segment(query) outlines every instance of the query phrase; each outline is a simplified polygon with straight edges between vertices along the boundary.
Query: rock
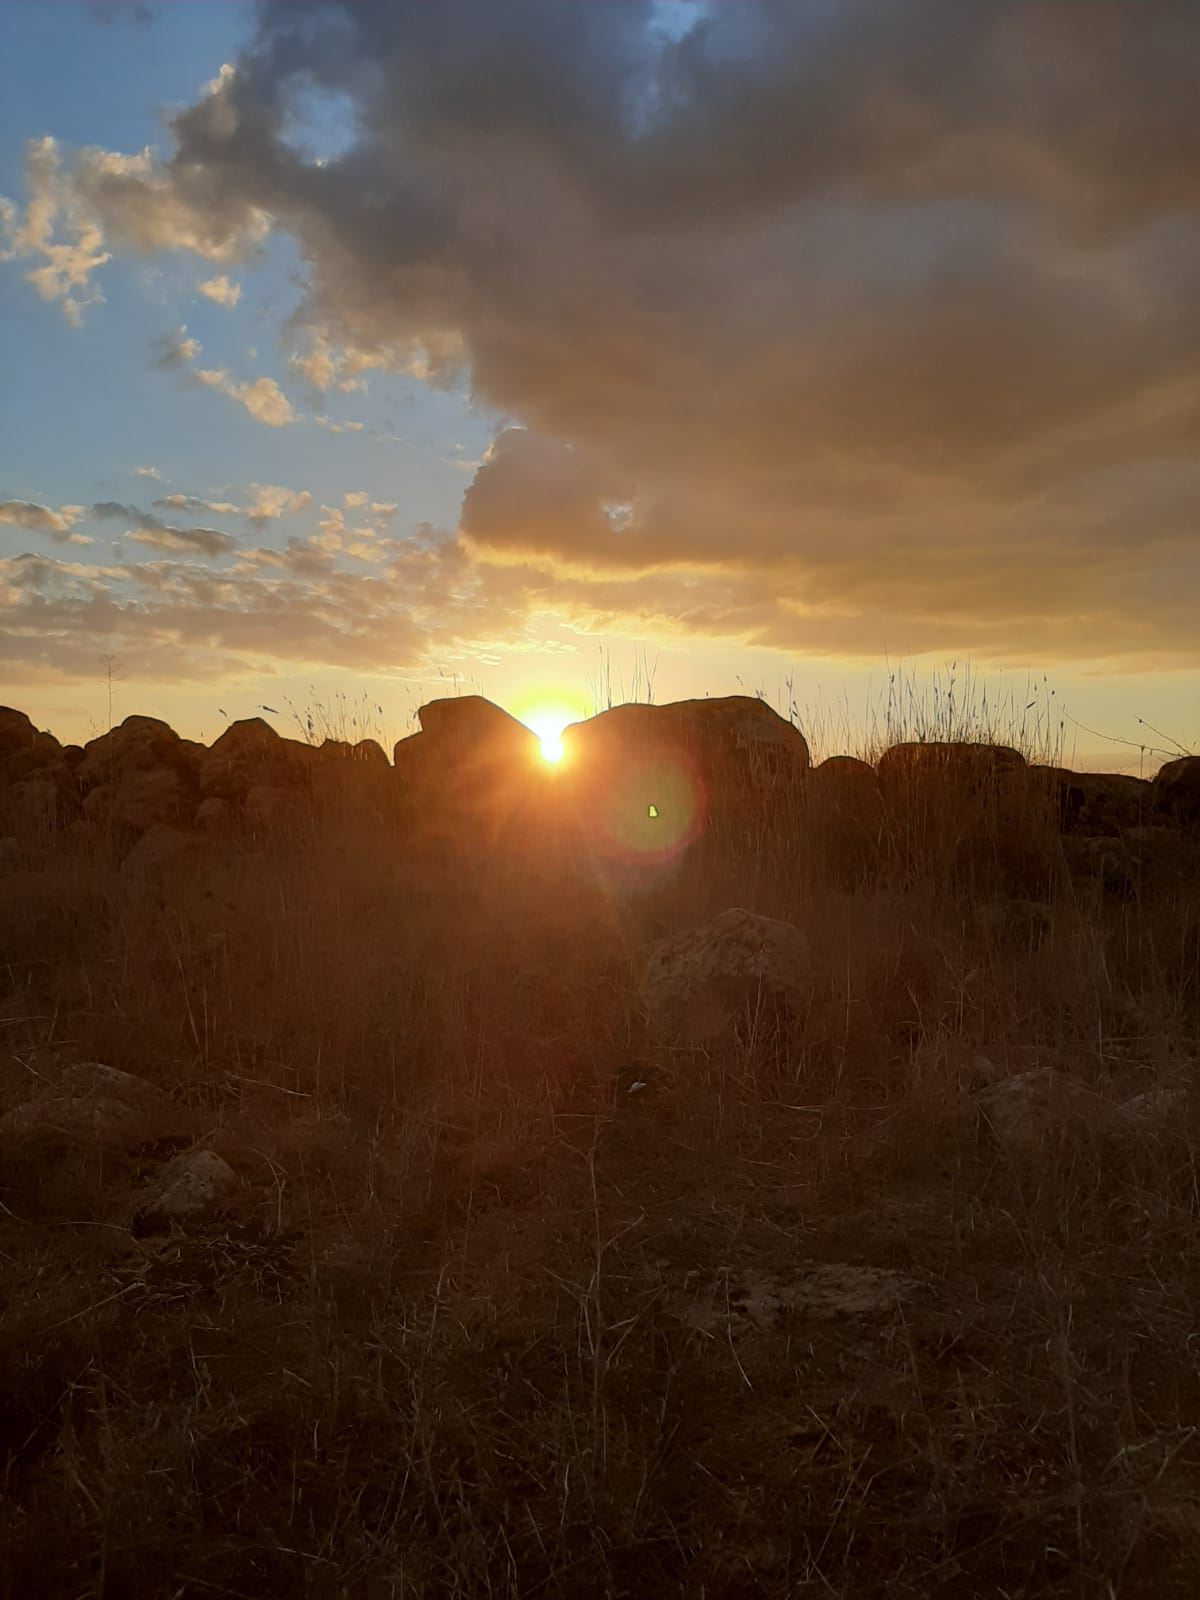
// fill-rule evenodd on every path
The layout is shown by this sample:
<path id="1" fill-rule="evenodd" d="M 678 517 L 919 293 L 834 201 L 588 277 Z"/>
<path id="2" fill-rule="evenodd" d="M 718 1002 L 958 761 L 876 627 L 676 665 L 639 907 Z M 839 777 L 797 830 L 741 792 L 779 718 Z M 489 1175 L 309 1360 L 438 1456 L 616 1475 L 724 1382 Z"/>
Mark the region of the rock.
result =
<path id="1" fill-rule="evenodd" d="M 996 1142 L 1013 1154 L 1035 1150 L 1071 1122 L 1095 1133 L 1110 1133 L 1118 1129 L 1122 1120 L 1120 1108 L 1109 1099 L 1060 1073 L 1044 1068 L 1020 1073 L 991 1084 L 978 1092 L 976 1102 L 982 1121 Z"/>
<path id="2" fill-rule="evenodd" d="M 667 1307 L 688 1326 L 701 1333 L 726 1337 L 769 1332 L 781 1323 L 821 1322 L 847 1319 L 857 1323 L 866 1318 L 891 1314 L 920 1287 L 916 1281 L 896 1272 L 861 1264 L 800 1261 L 786 1279 L 755 1267 L 706 1283 L 698 1272 L 687 1275 L 696 1281 L 667 1294 Z"/>
<path id="3" fill-rule="evenodd" d="M 648 867 L 677 860 L 703 837 L 722 844 L 761 835 L 765 827 L 791 822 L 800 784 L 809 770 L 808 746 L 801 732 L 762 701 L 745 695 L 661 705 L 631 704 L 616 707 L 564 730 L 562 769 L 556 780 L 593 853 L 628 867 Z"/>
<path id="4" fill-rule="evenodd" d="M 197 852 L 197 841 L 190 835 L 168 825 L 158 824 L 147 830 L 125 856 L 121 869 L 128 875 L 156 881 L 169 869 L 175 869 Z"/>
<path id="5" fill-rule="evenodd" d="M 806 939 L 794 925 L 734 908 L 691 930 L 662 939 L 649 950 L 639 991 L 654 1031 L 664 1036 L 678 1036 L 691 1043 L 706 1043 L 730 1032 L 740 1015 L 767 1001 L 794 1017 L 805 1013 L 811 992 L 811 963 Z"/>
<path id="6" fill-rule="evenodd" d="M 1153 820 L 1156 799 L 1154 787 L 1150 782 L 1124 774 L 1075 773 L 1065 769 L 1033 765 L 1029 770 L 1034 782 L 1043 787 L 1058 815 L 1060 826 L 1064 832 L 1088 835 L 1112 835 Z"/>
<path id="7" fill-rule="evenodd" d="M 1190 827 L 1200 826 L 1200 756 L 1185 756 L 1165 764 L 1154 777 L 1154 789 L 1161 811 L 1178 824 Z"/>
<path id="8" fill-rule="evenodd" d="M 12 837 L 2 837 L 0 841 L 0 876 L 18 870 L 22 863 L 22 852 L 18 840 Z"/>
<path id="9" fill-rule="evenodd" d="M 295 788 L 305 785 L 318 756 L 315 748 L 299 741 L 283 738 L 260 717 L 233 722 L 207 751 L 200 768 L 201 789 L 205 798 L 214 796 L 241 803 L 249 790 L 257 786 Z"/>
<path id="10" fill-rule="evenodd" d="M 197 808 L 193 818 L 193 826 L 201 831 L 210 832 L 218 831 L 228 826 L 233 819 L 233 811 L 228 801 L 214 796 L 202 801 Z"/>
<path id="11" fill-rule="evenodd" d="M 1019 752 L 1009 747 L 983 743 L 934 741 L 895 744 L 881 755 L 877 769 L 880 783 L 886 793 L 895 796 L 907 790 L 932 788 L 948 797 L 956 792 L 987 793 L 1026 770 L 1026 762 Z"/>
<path id="12" fill-rule="evenodd" d="M 1179 1126 L 1187 1116 L 1188 1103 L 1186 1091 L 1181 1086 L 1161 1086 L 1140 1093 L 1123 1102 L 1121 1109 L 1125 1116 L 1135 1125 L 1141 1128 Z"/>
<path id="13" fill-rule="evenodd" d="M 185 1227 L 210 1220 L 228 1209 L 236 1198 L 239 1188 L 238 1176 L 221 1157 L 208 1149 L 193 1149 L 180 1154 L 170 1160 L 147 1191 L 134 1219 L 134 1233 L 145 1234 L 176 1226 Z"/>
<path id="14" fill-rule="evenodd" d="M 534 757 L 537 752 L 537 740 L 531 731 L 511 715 L 480 695 L 440 698 L 421 706 L 417 714 L 421 730 L 444 754 L 455 754 L 469 763 L 482 757 Z"/>
<path id="15" fill-rule="evenodd" d="M 191 816 L 195 803 L 195 786 L 178 767 L 134 767 L 128 770 L 118 770 L 113 782 L 99 784 L 88 793 L 83 803 L 84 816 L 99 826 L 140 833 L 160 824 L 171 824 L 185 821 Z"/>
<path id="16" fill-rule="evenodd" d="M 5 1148 L 14 1140 L 49 1145 L 69 1144 L 84 1140 L 106 1147 L 126 1149 L 180 1135 L 186 1131 L 188 1117 L 164 1092 L 145 1079 L 101 1063 L 87 1062 L 72 1065 L 53 1082 L 41 1081 L 32 1095 L 0 1119 L 0 1140 Z"/>
<path id="17" fill-rule="evenodd" d="M 85 786 L 117 784 L 128 774 L 153 770 L 187 768 L 188 756 L 179 737 L 167 723 L 159 719 L 134 715 L 126 718 L 116 727 L 88 742 L 75 770 L 77 779 Z"/>
<path id="18" fill-rule="evenodd" d="M 257 830 L 269 832 L 295 823 L 298 817 L 297 798 L 294 790 L 274 785 L 258 784 L 248 789 L 244 802 L 243 810 L 246 821 Z"/>
<path id="19" fill-rule="evenodd" d="M 0 807 L 7 826 L 20 836 L 51 831 L 58 828 L 67 820 L 68 807 L 64 800 L 63 790 L 52 773 L 45 773 L 13 783 L 0 792 Z"/>
<path id="20" fill-rule="evenodd" d="M 24 712 L 5 706 L 0 706 L 0 757 L 19 750 L 33 747 L 36 741 L 38 731 Z"/>

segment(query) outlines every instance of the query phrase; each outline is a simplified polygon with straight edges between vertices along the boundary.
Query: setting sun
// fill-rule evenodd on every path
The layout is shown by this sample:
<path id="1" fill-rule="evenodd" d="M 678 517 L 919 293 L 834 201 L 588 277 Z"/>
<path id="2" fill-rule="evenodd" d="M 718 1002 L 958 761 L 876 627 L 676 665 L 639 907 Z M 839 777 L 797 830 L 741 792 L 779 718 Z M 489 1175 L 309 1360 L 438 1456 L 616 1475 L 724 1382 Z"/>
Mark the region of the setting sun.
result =
<path id="1" fill-rule="evenodd" d="M 543 689 L 541 693 L 527 691 L 516 699 L 513 712 L 538 739 L 538 755 L 540 762 L 550 766 L 557 766 L 564 760 L 563 734 L 568 725 L 579 720 L 587 712 L 579 705 L 574 703 L 571 695 L 553 690 L 548 693 Z"/>

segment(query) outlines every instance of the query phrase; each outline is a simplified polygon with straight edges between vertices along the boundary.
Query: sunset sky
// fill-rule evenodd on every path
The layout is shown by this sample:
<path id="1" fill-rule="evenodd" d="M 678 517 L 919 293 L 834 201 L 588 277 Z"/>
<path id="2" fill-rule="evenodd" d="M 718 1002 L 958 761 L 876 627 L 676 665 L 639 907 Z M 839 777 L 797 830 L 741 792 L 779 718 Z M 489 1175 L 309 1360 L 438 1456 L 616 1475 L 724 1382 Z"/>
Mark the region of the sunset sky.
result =
<path id="1" fill-rule="evenodd" d="M 1078 763 L 1137 767 L 1138 751 L 1098 736 L 1200 744 L 1200 8 L 1174 0 L 966 4 L 961 0 L 395 0 L 65 4 L 3 0 L 0 30 L 0 696 L 66 738 L 90 737 L 114 713 L 153 712 L 195 737 L 258 709 L 363 699 L 399 734 L 419 702 L 458 682 L 522 713 L 589 711 L 607 660 L 615 694 L 651 666 L 656 699 L 744 690 L 853 724 L 898 664 L 921 677 L 955 659 L 1022 707 L 1046 674 Z"/>

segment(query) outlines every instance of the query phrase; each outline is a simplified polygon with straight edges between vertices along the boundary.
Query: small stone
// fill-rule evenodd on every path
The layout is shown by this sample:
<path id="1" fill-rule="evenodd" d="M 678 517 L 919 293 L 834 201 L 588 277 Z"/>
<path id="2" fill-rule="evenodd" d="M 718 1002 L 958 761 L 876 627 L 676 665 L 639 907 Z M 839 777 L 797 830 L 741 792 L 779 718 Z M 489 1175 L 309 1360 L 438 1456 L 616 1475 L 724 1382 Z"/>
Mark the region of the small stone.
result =
<path id="1" fill-rule="evenodd" d="M 239 1186 L 237 1176 L 231 1167 L 216 1153 L 205 1149 L 194 1149 L 180 1154 L 169 1161 L 148 1193 L 134 1220 L 134 1232 L 141 1234 L 206 1221 L 227 1209 L 236 1196 Z"/>

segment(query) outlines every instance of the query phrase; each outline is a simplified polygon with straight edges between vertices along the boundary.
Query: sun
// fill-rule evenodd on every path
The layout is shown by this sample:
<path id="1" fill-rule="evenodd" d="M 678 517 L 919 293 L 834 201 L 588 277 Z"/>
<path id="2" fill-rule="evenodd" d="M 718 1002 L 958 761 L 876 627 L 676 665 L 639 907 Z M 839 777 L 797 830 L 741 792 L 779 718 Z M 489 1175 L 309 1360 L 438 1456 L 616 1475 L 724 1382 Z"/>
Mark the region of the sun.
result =
<path id="1" fill-rule="evenodd" d="M 560 705 L 540 705 L 528 710 L 521 719 L 537 738 L 539 759 L 548 766 L 557 766 L 562 762 L 564 754 L 563 731 L 568 724 L 576 719 L 571 710 Z"/>

